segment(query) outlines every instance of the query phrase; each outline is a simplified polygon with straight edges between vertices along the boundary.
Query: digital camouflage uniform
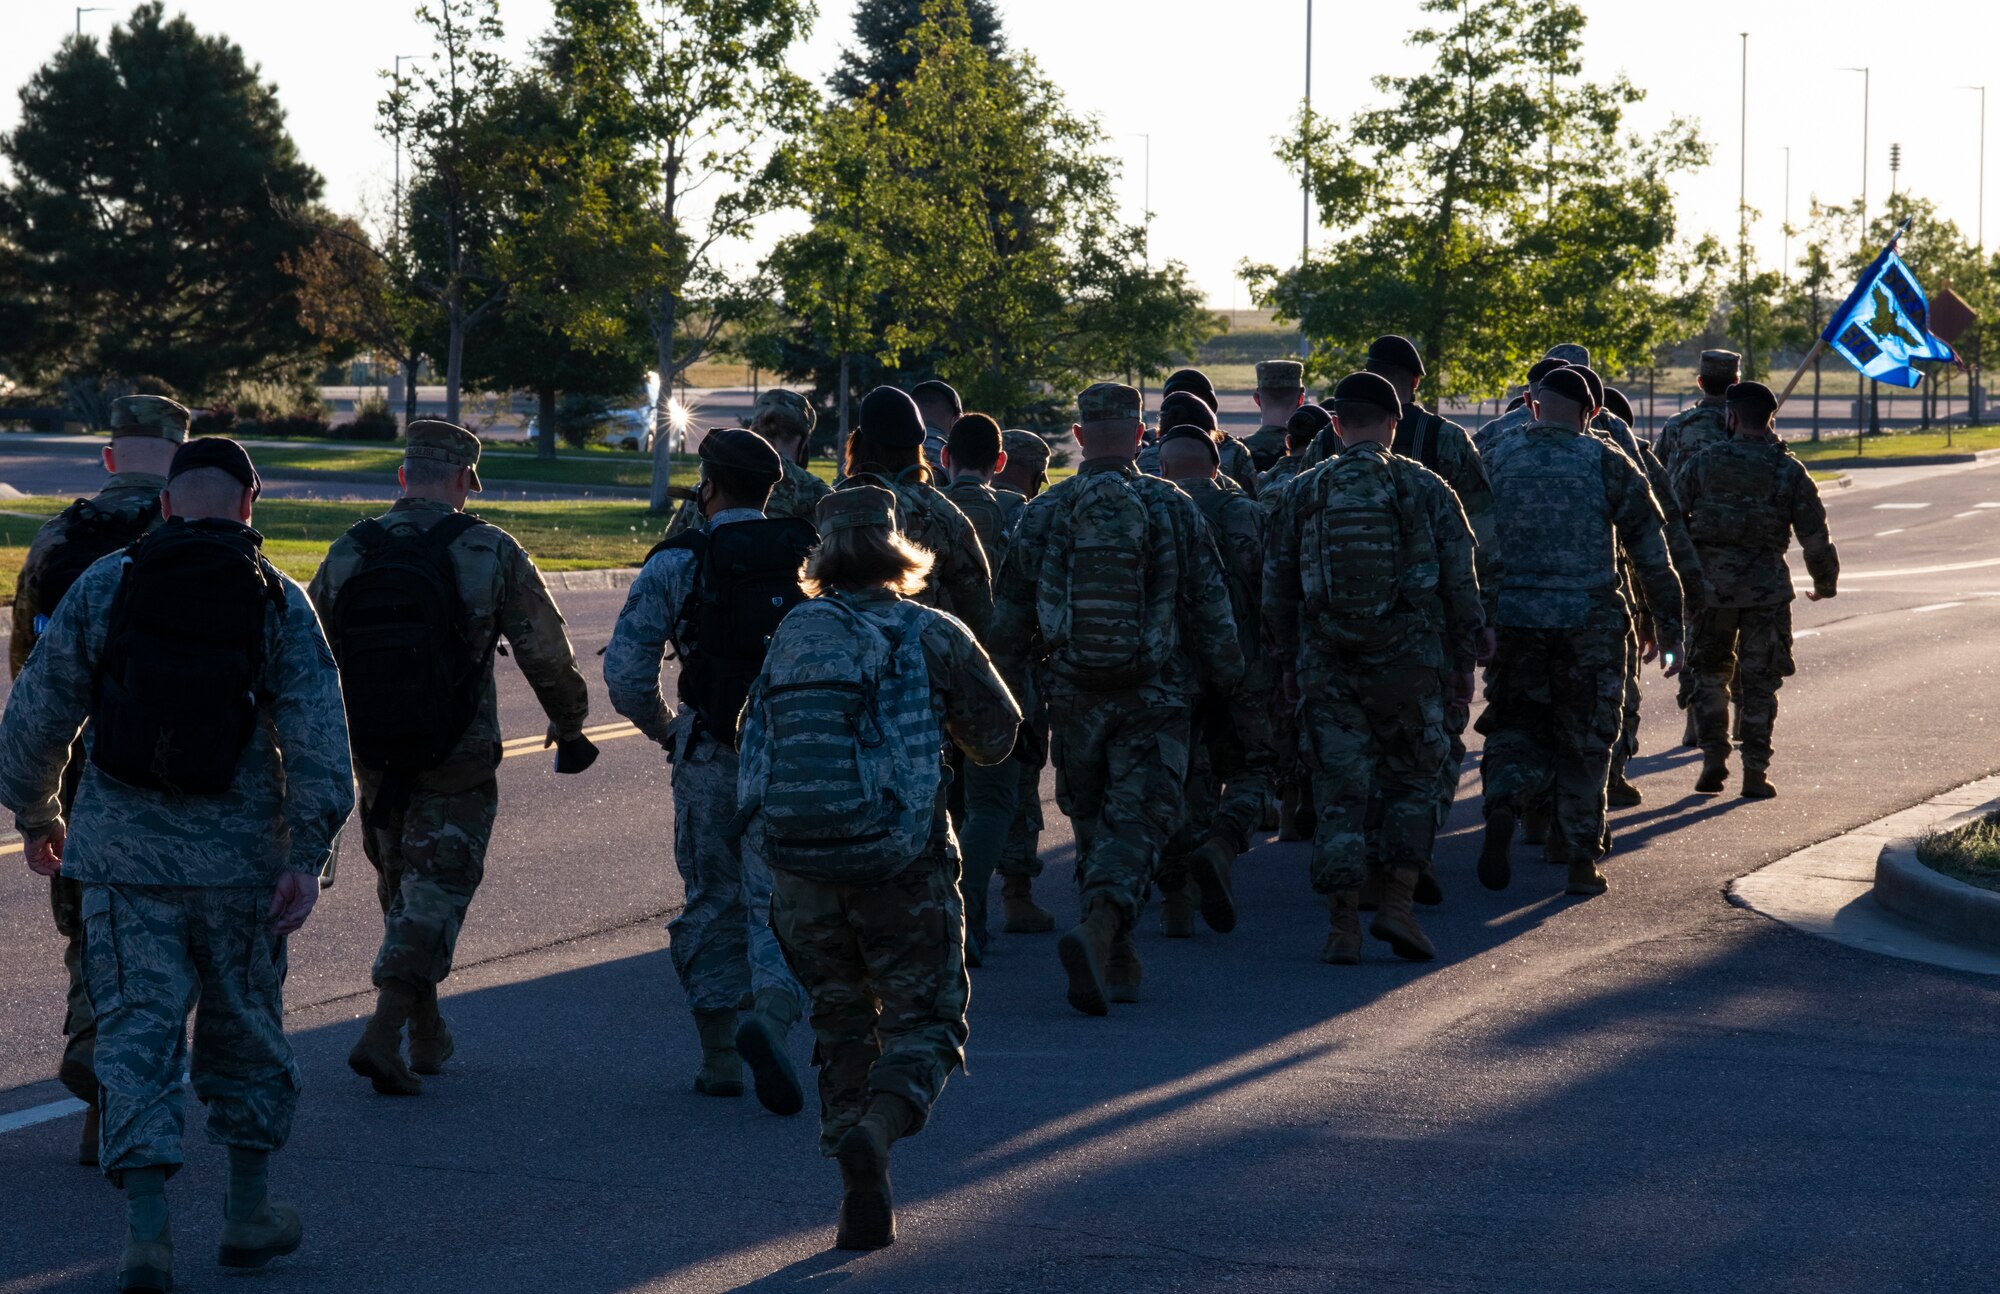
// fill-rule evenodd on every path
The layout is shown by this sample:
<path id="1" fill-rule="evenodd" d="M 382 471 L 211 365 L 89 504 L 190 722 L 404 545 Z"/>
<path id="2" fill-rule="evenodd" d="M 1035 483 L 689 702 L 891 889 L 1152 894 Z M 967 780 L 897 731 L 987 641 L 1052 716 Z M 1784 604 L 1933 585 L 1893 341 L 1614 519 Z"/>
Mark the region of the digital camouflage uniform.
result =
<path id="1" fill-rule="evenodd" d="M 771 491 L 763 515 L 772 518 L 788 517 L 813 522 L 818 502 L 831 492 L 831 487 L 808 469 L 789 459 L 782 459 L 783 476 Z M 670 519 L 664 538 L 672 538 L 688 530 L 707 529 L 708 523 L 696 501 L 684 500 Z"/>
<path id="2" fill-rule="evenodd" d="M 101 1165 L 115 1183 L 129 1168 L 177 1168 L 181 1161 L 183 1066 L 208 1112 L 206 1134 L 212 1143 L 268 1152 L 284 1145 L 301 1085 L 281 1021 L 286 945 L 267 924 L 273 888 L 281 870 L 318 877 L 354 801 L 344 714 L 335 665 L 311 605 L 296 584 L 279 576 L 283 606 L 267 605 L 261 706 L 229 791 L 215 795 L 179 795 L 128 786 L 87 763 L 82 773 L 63 853 L 63 874 L 81 885 L 86 974 L 98 1032 L 94 1061 L 102 1102 Z M 115 554 L 94 564 L 69 590 L 19 677 L 0 725 L 0 795 L 24 836 L 41 836 L 61 816 L 60 785 L 66 759 L 91 710 L 95 681 L 123 568 Z M 183 1044 L 190 1007 L 194 1010 L 192 1057 Z"/>
<path id="3" fill-rule="evenodd" d="M 421 993 L 432 992 L 450 973 L 455 947 L 468 907 L 480 882 L 498 804 L 497 777 L 502 747 L 492 662 L 489 657 L 476 713 L 454 752 L 438 767 L 413 775 L 406 806 L 388 809 L 386 826 L 366 826 L 384 783 L 383 774 L 360 768 L 364 852 L 376 870 L 386 932 L 371 974 L 378 988 L 394 982 Z M 589 701 L 562 619 L 537 568 L 516 540 L 495 525 L 478 525 L 456 538 L 447 549 L 466 619 L 465 641 L 479 645 L 503 638 L 562 740 L 582 735 Z M 351 531 L 333 542 L 310 586 L 312 600 L 325 616 L 331 614 L 343 584 L 359 569 L 363 554 Z M 426 498 L 404 498 L 377 520 L 392 532 L 425 531 L 454 513 L 449 504 Z"/>
<path id="4" fill-rule="evenodd" d="M 1213 434 L 1217 445 L 1222 480 L 1254 498 L 1258 490 L 1256 466 L 1243 442 L 1227 432 L 1219 431 Z M 1150 433 L 1135 459 L 1136 469 L 1143 474 L 1156 477 L 1160 476 L 1158 435 Z"/>
<path id="5" fill-rule="evenodd" d="M 693 594 L 697 562 L 691 551 L 671 549 L 654 554 L 635 578 L 604 655 L 604 677 L 611 706 L 665 751 L 670 767 L 675 819 L 673 857 L 685 890 L 682 910 L 668 924 L 671 958 L 694 1011 L 734 1010 L 758 990 L 777 990 L 805 1007 L 805 995 L 788 969 L 769 920 L 772 883 L 770 871 L 728 828 L 738 813 L 737 784 L 739 765 L 732 732 L 721 739 L 703 728 L 692 706 L 676 715 L 660 687 L 662 663 L 688 598 Z M 721 510 L 704 524 L 705 530 L 764 518 L 767 513 L 745 508 Z"/>
<path id="6" fill-rule="evenodd" d="M 1263 517 L 1257 501 L 1210 478 L 1193 478 L 1176 483 L 1194 500 L 1219 554 L 1245 668 L 1242 684 L 1232 693 L 1202 692 L 1194 712 L 1182 823 L 1171 842 L 1159 883 L 1163 891 L 1178 888 L 1185 880 L 1184 867 L 1176 866 L 1177 857 L 1198 849 L 1209 835 L 1223 835 L 1238 854 L 1246 849 L 1273 791 L 1275 752 L 1270 722 L 1273 675 L 1262 637 L 1260 600 L 1263 574 Z"/>
<path id="7" fill-rule="evenodd" d="M 1125 930 L 1135 921 L 1162 851 L 1179 820 L 1177 803 L 1188 769 L 1189 703 L 1205 686 L 1227 695 L 1241 685 L 1244 666 L 1218 552 L 1191 500 L 1176 485 L 1139 472 L 1127 458 L 1086 460 L 1074 477 L 1058 483 L 1025 505 L 996 585 L 992 641 L 1004 677 L 1020 680 L 1033 660 L 1044 663 L 1036 677 L 1051 717 L 1050 756 L 1056 766 L 1058 803 L 1074 825 L 1078 852 L 1077 872 L 1086 908 L 1100 895 L 1115 903 Z M 1156 677 L 1116 691 L 1093 691 L 1068 665 L 1060 644 L 1046 641 L 1042 627 L 1065 622 L 1069 590 L 1063 561 L 1074 500 L 1089 477 L 1117 472 L 1140 500 L 1149 519 L 1146 534 L 1132 536 L 1133 557 L 1148 569 L 1146 623 L 1171 636 Z"/>
<path id="8" fill-rule="evenodd" d="M 1283 666 L 1296 671 L 1302 701 L 1301 726 L 1319 814 L 1313 840 L 1312 884 L 1320 894 L 1357 888 L 1367 879 L 1370 789 L 1381 798 L 1380 863 L 1390 869 L 1427 867 L 1436 826 L 1434 805 L 1440 765 L 1451 748 L 1445 713 L 1446 675 L 1470 672 L 1483 625 L 1471 532 L 1452 489 L 1433 472 L 1376 444 L 1360 443 L 1292 480 L 1272 520 L 1264 565 L 1263 616 Z M 1304 564 L 1307 532 L 1324 510 L 1340 501 L 1332 491 L 1374 489 L 1364 477 L 1333 476 L 1337 465 L 1350 454 L 1382 463 L 1396 486 L 1399 609 L 1358 643 L 1330 634 L 1310 593 Z"/>
<path id="9" fill-rule="evenodd" d="M 963 1064 L 969 982 L 965 969 L 958 850 L 939 796 L 929 846 L 916 860 L 883 884 L 837 885 L 776 870 L 771 919 L 788 960 L 811 1000 L 821 1103 L 821 1152 L 829 1157 L 877 1093 L 904 1099 L 917 1114 L 914 1130 L 921 1127 L 951 1072 Z M 1021 713 L 967 626 L 948 615 L 925 610 L 921 631 L 932 705 L 943 733 L 977 763 L 998 762 L 1012 749 Z M 793 616 L 781 624 L 770 645 L 770 659 L 788 659 L 824 649 L 811 623 Z M 893 624 L 910 605 L 885 590 L 825 594 L 878 621 Z M 769 759 L 769 752 L 745 745 L 744 767 Z"/>
<path id="10" fill-rule="evenodd" d="M 841 481 L 841 489 L 867 483 L 888 489 L 897 496 L 897 527 L 907 540 L 933 553 L 935 560 L 928 581 L 914 600 L 956 616 L 983 639 L 992 615 L 992 568 L 970 521 L 940 491 L 917 479 L 913 467 L 891 478 L 875 472 L 862 472 Z"/>
<path id="11" fill-rule="evenodd" d="M 1815 592 L 1826 598 L 1836 593 L 1839 564 L 1817 489 L 1807 470 L 1774 435 L 1735 436 L 1695 454 L 1684 463 L 1673 489 L 1700 552 L 1708 594 L 1695 620 L 1687 667 L 1695 677 L 1692 703 L 1703 753 L 1711 762 L 1726 759 L 1730 748 L 1729 704 L 1733 685 L 1740 687 L 1738 739 L 1746 771 L 1761 772 L 1769 767 L 1779 687 L 1794 672 L 1791 604 L 1796 596 L 1784 556 L 1795 533 Z"/>
<path id="12" fill-rule="evenodd" d="M 1663 644 L 1682 641 L 1682 597 L 1665 542 L 1663 519 L 1639 466 L 1603 439 L 1554 424 L 1534 422 L 1519 432 L 1491 440 L 1483 456 L 1495 500 L 1502 567 L 1488 596 L 1500 642 L 1486 688 L 1488 706 L 1477 727 L 1487 738 L 1483 770 L 1486 813 L 1503 807 L 1514 813 L 1554 795 L 1548 857 L 1562 863 L 1592 863 L 1604 853 L 1606 783 L 1612 751 L 1623 728 L 1626 668 L 1632 614 L 1622 589 L 1618 558 L 1621 546 L 1652 611 Z"/>
<path id="13" fill-rule="evenodd" d="M 66 1042 L 58 1077 L 78 1099 L 95 1104 L 96 1090 L 91 1074 L 96 1033 L 85 968 L 81 884 L 66 873 L 50 879 L 50 898 L 54 925 L 64 940 L 64 964 L 67 977 L 66 1009 L 63 1030 Z M 69 529 L 68 516 L 62 513 L 43 524 L 31 541 L 16 586 L 9 651 L 10 675 L 17 680 L 47 621 L 50 609 L 39 605 L 37 583 L 50 554 L 63 543 Z M 156 474 L 126 471 L 113 474 L 92 501 L 97 508 L 129 520 L 152 508 L 157 526 L 157 501 L 167 480 Z M 59 798 L 66 817 L 73 805 L 82 771 L 83 753 L 80 741 L 67 755 Z"/>

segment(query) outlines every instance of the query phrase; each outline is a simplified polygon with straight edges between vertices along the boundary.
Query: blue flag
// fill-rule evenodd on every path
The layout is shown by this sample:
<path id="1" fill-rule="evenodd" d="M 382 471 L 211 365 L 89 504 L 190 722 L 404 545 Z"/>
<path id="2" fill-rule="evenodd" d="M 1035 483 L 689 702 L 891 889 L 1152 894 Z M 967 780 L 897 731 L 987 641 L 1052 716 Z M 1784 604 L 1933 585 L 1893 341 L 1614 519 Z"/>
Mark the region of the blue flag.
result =
<path id="1" fill-rule="evenodd" d="M 1908 388 L 1918 387 L 1923 376 L 1913 365 L 1914 360 L 1954 361 L 1952 346 L 1930 334 L 1927 296 L 1895 251 L 1901 229 L 1863 275 L 1821 335 L 1828 348 L 1844 358 L 1865 377 Z"/>

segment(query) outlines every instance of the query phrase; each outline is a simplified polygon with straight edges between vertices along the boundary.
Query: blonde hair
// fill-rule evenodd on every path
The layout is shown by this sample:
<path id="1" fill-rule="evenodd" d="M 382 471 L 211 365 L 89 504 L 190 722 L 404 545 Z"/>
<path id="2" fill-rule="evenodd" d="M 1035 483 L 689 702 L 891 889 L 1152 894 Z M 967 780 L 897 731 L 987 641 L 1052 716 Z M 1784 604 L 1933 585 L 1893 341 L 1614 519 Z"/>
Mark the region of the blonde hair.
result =
<path id="1" fill-rule="evenodd" d="M 925 587 L 936 558 L 932 552 L 909 541 L 901 533 L 881 526 L 854 526 L 833 530 L 807 558 L 800 570 L 801 587 L 812 598 L 831 590 L 852 591 L 883 587 L 903 597 L 913 597 Z"/>

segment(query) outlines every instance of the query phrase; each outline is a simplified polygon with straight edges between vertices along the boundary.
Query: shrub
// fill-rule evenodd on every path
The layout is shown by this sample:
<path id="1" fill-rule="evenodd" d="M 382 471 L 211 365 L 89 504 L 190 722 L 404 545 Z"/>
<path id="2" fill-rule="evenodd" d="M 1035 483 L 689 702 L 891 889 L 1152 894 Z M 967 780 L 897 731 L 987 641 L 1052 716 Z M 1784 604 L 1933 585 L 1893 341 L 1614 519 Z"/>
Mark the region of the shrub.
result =
<path id="1" fill-rule="evenodd" d="M 393 441 L 399 438 L 400 430 L 397 420 L 384 401 L 369 399 L 361 402 L 352 421 L 338 429 L 345 437 L 367 441 Z"/>
<path id="2" fill-rule="evenodd" d="M 581 394 L 565 394 L 559 400 L 556 417 L 556 432 L 564 443 L 574 449 L 585 449 L 599 436 L 611 413 L 611 403 L 607 397 Z"/>
<path id="3" fill-rule="evenodd" d="M 196 414 L 190 422 L 189 436 L 232 436 L 236 433 L 237 412 L 230 404 L 218 404 Z"/>

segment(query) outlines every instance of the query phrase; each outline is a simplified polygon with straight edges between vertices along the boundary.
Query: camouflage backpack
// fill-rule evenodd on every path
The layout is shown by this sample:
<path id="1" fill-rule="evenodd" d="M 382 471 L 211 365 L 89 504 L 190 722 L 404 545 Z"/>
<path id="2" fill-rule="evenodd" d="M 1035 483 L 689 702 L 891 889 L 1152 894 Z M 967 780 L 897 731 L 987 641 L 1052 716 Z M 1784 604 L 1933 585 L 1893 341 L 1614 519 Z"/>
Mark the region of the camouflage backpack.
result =
<path id="1" fill-rule="evenodd" d="M 1414 564 L 1412 558 L 1414 503 L 1405 495 L 1395 463 L 1388 456 L 1348 451 L 1296 479 L 1292 489 L 1306 491 L 1300 514 L 1300 570 L 1305 606 L 1313 636 L 1333 648 L 1365 650 L 1392 639 L 1399 629 L 1396 613 L 1411 608 L 1407 595 Z"/>
<path id="2" fill-rule="evenodd" d="M 1141 491 L 1119 471 L 1098 471 L 1078 478 L 1058 540 L 1047 549 L 1039 583 L 1038 625 L 1054 664 L 1065 678 L 1091 691 L 1112 691 L 1144 684 L 1160 672 L 1176 644 L 1172 536 L 1156 534 Z"/>
<path id="3" fill-rule="evenodd" d="M 1790 452 L 1780 443 L 1767 446 L 1731 441 L 1697 453 L 1693 469 L 1702 488 L 1689 520 L 1689 535 L 1698 543 L 1733 548 L 1783 552 L 1790 543 L 1790 501 L 1786 496 L 1791 477 L 1786 461 Z"/>
<path id="4" fill-rule="evenodd" d="M 902 601 L 863 612 L 835 594 L 802 602 L 787 615 L 773 636 L 763 670 L 751 686 L 740 729 L 739 820 L 747 826 L 751 849 L 773 868 L 814 880 L 842 884 L 880 884 L 906 869 L 929 845 L 940 779 L 942 734 L 931 700 L 929 669 L 921 640 L 929 609 Z"/>

